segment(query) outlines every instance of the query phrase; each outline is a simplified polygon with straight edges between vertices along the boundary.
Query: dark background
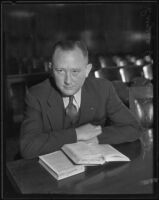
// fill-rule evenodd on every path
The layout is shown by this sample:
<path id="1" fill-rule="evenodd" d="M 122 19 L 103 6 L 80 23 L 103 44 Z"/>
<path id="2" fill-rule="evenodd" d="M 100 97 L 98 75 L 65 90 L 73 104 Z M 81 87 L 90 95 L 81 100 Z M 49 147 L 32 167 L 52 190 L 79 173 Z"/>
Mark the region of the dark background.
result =
<path id="1" fill-rule="evenodd" d="M 4 30 L 3 28 L 4 38 L 6 61 L 11 57 L 18 57 L 19 59 L 30 58 L 48 59 L 50 55 L 50 48 L 53 43 L 58 40 L 71 37 L 72 38 L 79 38 L 85 40 L 90 50 L 95 53 L 114 54 L 123 54 L 132 53 L 136 55 L 141 55 L 151 51 L 150 44 L 153 36 L 151 32 L 154 25 L 153 17 L 154 11 L 154 5 L 151 3 L 112 3 L 98 4 L 100 3 L 92 4 L 17 4 L 4 4 L 3 9 L 3 14 L 4 18 L 3 22 Z"/>

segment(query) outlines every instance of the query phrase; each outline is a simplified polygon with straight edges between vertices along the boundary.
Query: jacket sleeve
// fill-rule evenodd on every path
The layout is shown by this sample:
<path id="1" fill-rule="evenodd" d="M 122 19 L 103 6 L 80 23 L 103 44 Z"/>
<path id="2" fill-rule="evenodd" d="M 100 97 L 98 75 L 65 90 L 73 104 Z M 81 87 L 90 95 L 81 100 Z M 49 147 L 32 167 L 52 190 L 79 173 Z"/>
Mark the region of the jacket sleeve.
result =
<path id="1" fill-rule="evenodd" d="M 55 130 L 46 131 L 44 128 L 43 117 L 41 107 L 37 97 L 31 95 L 28 91 L 28 93 L 25 100 L 26 104 L 26 109 L 24 115 L 24 119 L 21 126 L 20 141 L 20 148 L 21 156 L 24 158 L 31 158 L 36 157 L 40 155 L 49 153 L 60 149 L 64 144 L 68 143 L 72 143 L 77 141 L 75 129 L 73 128 L 65 129 L 57 131 Z"/>
<path id="2" fill-rule="evenodd" d="M 137 139 L 141 136 L 143 130 L 139 123 L 128 108 L 124 105 L 116 93 L 116 92 L 112 84 L 110 83 L 109 91 L 108 94 L 108 98 L 106 102 L 106 114 L 110 122 L 109 126 L 104 126 L 102 129 L 102 134 L 98 136 L 99 143 L 116 144 L 122 143 L 125 142 L 129 142 L 133 141 Z"/>

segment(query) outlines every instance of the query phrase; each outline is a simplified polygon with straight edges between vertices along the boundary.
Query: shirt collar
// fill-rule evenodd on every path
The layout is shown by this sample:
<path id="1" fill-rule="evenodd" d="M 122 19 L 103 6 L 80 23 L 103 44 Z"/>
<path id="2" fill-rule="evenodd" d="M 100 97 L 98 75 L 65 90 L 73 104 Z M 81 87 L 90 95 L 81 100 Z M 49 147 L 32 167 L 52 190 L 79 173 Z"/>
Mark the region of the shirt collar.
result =
<path id="1" fill-rule="evenodd" d="M 74 99 L 80 108 L 81 98 L 81 89 L 74 95 Z"/>
<path id="2" fill-rule="evenodd" d="M 73 102 L 77 107 L 78 108 L 80 108 L 81 100 L 81 88 L 75 95 L 74 93 L 74 97 Z M 66 108 L 69 102 L 69 97 L 63 97 L 64 107 Z"/>

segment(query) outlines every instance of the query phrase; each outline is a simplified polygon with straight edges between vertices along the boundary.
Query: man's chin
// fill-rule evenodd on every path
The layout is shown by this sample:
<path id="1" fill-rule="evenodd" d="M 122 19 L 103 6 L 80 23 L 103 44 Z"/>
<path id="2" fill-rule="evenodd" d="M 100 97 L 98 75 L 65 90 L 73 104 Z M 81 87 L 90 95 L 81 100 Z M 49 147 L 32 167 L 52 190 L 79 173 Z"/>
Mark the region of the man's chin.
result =
<path id="1" fill-rule="evenodd" d="M 66 90 L 68 91 L 64 90 L 66 91 L 62 91 L 60 92 L 64 95 L 62 96 L 71 96 L 75 94 L 77 92 L 72 90 Z"/>

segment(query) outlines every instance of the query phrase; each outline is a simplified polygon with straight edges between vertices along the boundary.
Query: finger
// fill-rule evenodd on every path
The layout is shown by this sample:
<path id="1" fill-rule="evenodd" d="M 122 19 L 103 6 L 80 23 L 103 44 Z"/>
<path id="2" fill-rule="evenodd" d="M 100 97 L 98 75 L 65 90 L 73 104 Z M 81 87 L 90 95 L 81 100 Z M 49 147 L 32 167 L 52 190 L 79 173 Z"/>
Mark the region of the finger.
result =
<path id="1" fill-rule="evenodd" d="M 95 130 L 99 131 L 100 133 L 102 130 L 102 129 L 100 125 L 96 127 Z"/>
<path id="2" fill-rule="evenodd" d="M 95 129 L 98 129 L 96 130 L 100 129 L 101 126 L 99 125 L 100 126 L 95 126 Z"/>

